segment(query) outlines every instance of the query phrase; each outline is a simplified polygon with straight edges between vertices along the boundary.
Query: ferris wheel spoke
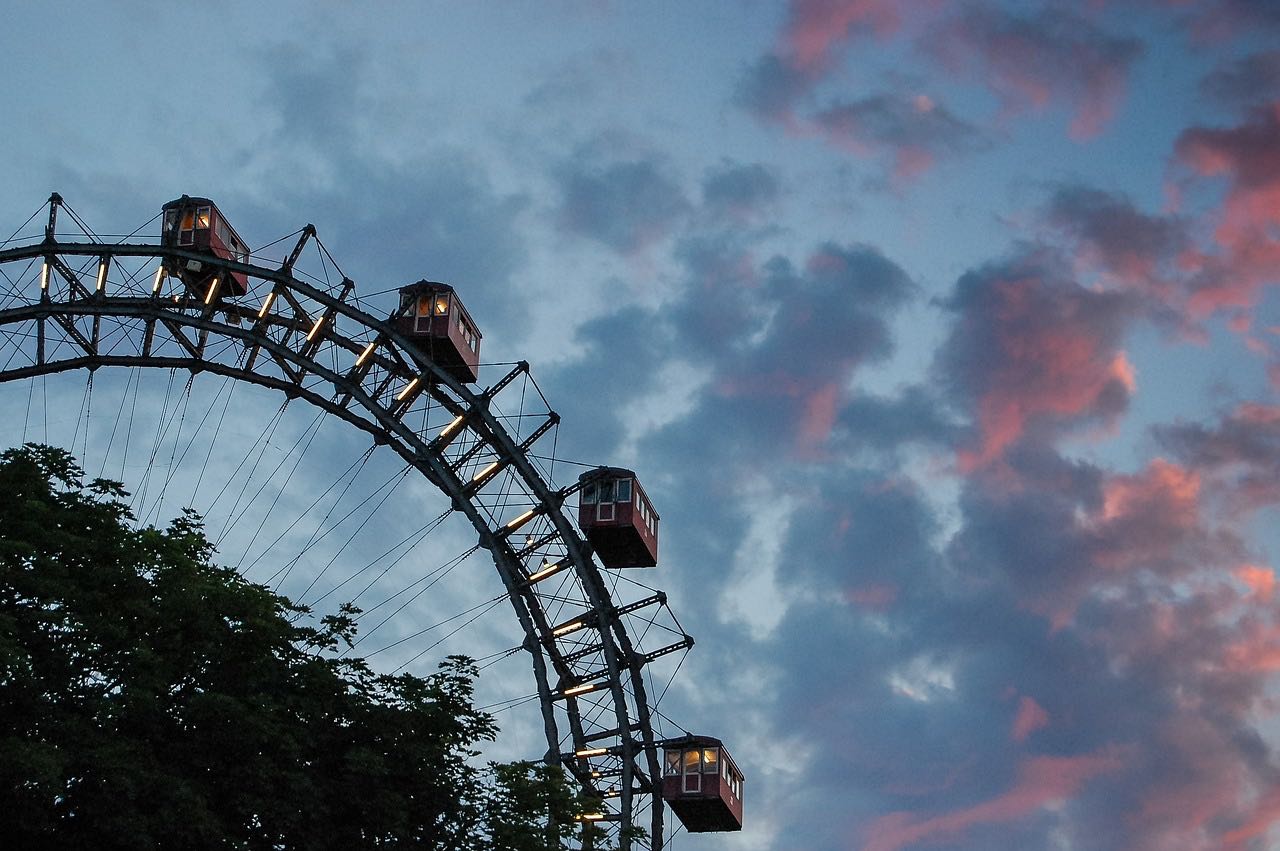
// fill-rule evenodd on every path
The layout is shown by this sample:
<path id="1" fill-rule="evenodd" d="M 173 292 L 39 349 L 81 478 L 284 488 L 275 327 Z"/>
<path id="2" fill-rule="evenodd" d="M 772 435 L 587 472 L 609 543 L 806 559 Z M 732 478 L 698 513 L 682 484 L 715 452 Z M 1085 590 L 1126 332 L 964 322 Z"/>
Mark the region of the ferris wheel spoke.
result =
<path id="1" fill-rule="evenodd" d="M 238 511 L 231 514 L 226 529 L 231 530 L 256 505 L 258 498 L 272 483 L 277 475 L 290 459 L 296 456 L 296 459 L 286 475 L 284 483 L 276 490 L 276 494 L 268 508 L 259 512 L 259 522 L 245 545 L 240 561 L 236 564 L 236 570 L 243 575 L 249 569 L 244 567 L 244 562 L 271 517 L 272 513 L 279 502 L 280 496 L 298 468 L 323 421 L 322 411 L 310 423 L 262 482 L 249 500 L 242 499 L 237 502 Z M 245 486 L 246 490 L 250 480 L 246 480 Z"/>
<path id="2" fill-rule="evenodd" d="M 334 527 L 329 525 L 329 519 L 353 484 L 375 449 L 370 447 L 324 492 L 310 508 L 314 508 L 321 502 L 325 500 L 339 483 L 345 481 L 341 490 L 337 492 L 323 516 L 318 519 L 301 548 L 284 566 L 267 578 L 266 584 L 274 583 L 275 588 L 280 588 L 298 563 L 311 549 L 317 543 L 325 538 Z M 298 516 L 299 520 L 311 513 L 309 509 Z M 297 522 L 288 527 L 282 535 L 286 534 L 296 526 Z M 257 564 L 259 560 L 254 560 L 249 569 Z M 264 553 L 270 550 L 270 546 Z"/>
<path id="3" fill-rule="evenodd" d="M 366 585 L 351 598 L 352 602 L 357 601 L 388 574 L 393 569 L 419 544 L 452 513 L 452 509 L 448 509 L 434 520 L 398 542 L 371 561 L 361 567 L 324 594 L 312 601 L 312 605 L 317 605 L 360 576 L 370 572 L 381 561 L 399 552 L 399 554 L 389 560 L 381 571 L 372 577 Z"/>
<path id="4" fill-rule="evenodd" d="M 473 546 L 457 556 L 445 562 L 423 576 L 392 594 L 363 612 L 361 617 L 369 617 L 380 609 L 403 595 L 413 591 L 414 593 L 363 635 L 360 640 L 366 639 L 405 609 L 438 583 L 447 577 L 452 571 L 470 558 L 480 548 Z M 353 599 L 359 600 L 359 596 Z"/>
<path id="5" fill-rule="evenodd" d="M 348 511 L 346 515 L 337 521 L 332 528 L 336 530 L 358 512 L 364 512 L 364 518 L 350 533 L 336 550 L 324 566 L 297 596 L 298 600 L 306 606 L 306 597 L 354 541 L 370 521 L 387 502 L 395 492 L 400 483 L 406 478 L 411 468 L 406 467 L 378 486 L 375 491 Z M 383 491 L 376 504 L 372 503 L 371 497 Z M 325 592 L 317 601 L 328 596 L 330 592 Z"/>

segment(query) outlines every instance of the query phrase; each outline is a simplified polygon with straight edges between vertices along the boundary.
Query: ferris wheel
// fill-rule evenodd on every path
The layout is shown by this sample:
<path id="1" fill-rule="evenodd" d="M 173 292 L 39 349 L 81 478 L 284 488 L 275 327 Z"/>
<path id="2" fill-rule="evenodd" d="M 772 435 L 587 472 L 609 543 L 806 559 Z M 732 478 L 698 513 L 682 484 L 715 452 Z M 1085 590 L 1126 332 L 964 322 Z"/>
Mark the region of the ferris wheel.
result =
<path id="1" fill-rule="evenodd" d="M 240 561 L 251 569 L 271 551 L 292 553 L 269 579 L 280 588 L 294 569 L 306 581 L 301 604 L 352 597 L 352 588 L 374 589 L 405 555 L 450 518 L 471 536 L 464 549 L 376 604 L 379 629 L 412 604 L 415 612 L 434 599 L 446 605 L 422 630 L 402 624 L 384 647 L 410 667 L 427 652 L 409 653 L 419 637 L 439 654 L 467 644 L 466 626 L 509 635 L 508 644 L 480 659 L 515 667 L 523 687 L 488 704 L 500 710 L 523 704 L 547 749 L 525 756 L 560 764 L 599 808 L 583 816 L 625 847 L 663 848 L 668 809 L 689 832 L 741 828 L 742 776 L 718 738 L 663 734 L 664 719 L 656 707 L 693 643 L 660 591 L 633 577 L 656 563 L 658 516 L 632 470 L 591 466 L 562 487 L 555 484 L 557 416 L 537 386 L 527 362 L 491 365 L 480 360 L 482 333 L 453 286 L 425 280 L 395 288 L 389 310 L 362 300 L 310 226 L 253 252 L 210 199 L 184 196 L 161 208 L 159 235 L 100 237 L 56 193 L 0 247 L 0 387 L 19 388 L 24 440 L 48 435 L 48 381 L 81 380 L 79 411 L 63 414 L 72 450 L 103 442 L 101 467 L 126 473 L 131 450 L 149 489 L 136 513 L 144 522 L 170 488 L 225 505 L 219 552 L 235 547 L 234 529 L 252 528 Z M 335 567 L 397 488 L 431 492 L 442 509 L 409 524 L 407 536 L 341 579 Z M 498 579 L 472 603 L 445 592 L 446 577 L 475 553 L 487 554 Z M 345 469 L 317 436 L 322 428 L 365 432 L 373 445 Z M 285 400 L 273 415 L 264 406 L 258 435 L 231 429 L 253 406 L 231 398 L 237 391 Z M 329 468 L 328 485 L 290 494 L 291 472 L 307 465 Z M 287 409 L 315 413 L 295 435 L 277 431 Z M 124 374 L 109 405 L 102 397 L 105 373 Z M 374 457 L 396 470 L 384 480 L 365 472 Z M 146 382 L 156 399 L 139 404 L 143 374 L 166 378 Z M 192 390 L 198 379 L 219 382 L 204 398 Z M 503 610 L 505 630 L 485 627 L 485 618 Z M 383 543 L 384 533 L 366 533 L 364 549 Z M 307 532 L 298 525 L 318 515 L 328 521 Z M 184 482 L 176 471 L 184 459 L 195 469 Z M 473 573 L 455 585 L 485 586 Z M 142 448 L 130 450 L 130 435 L 141 435 Z"/>

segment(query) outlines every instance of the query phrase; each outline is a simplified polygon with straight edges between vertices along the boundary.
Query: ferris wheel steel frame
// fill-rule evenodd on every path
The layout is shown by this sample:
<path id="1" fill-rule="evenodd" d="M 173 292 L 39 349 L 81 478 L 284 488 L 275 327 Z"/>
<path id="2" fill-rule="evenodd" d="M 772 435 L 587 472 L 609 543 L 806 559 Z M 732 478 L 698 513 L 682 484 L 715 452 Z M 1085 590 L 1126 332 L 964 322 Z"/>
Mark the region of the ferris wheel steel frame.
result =
<path id="1" fill-rule="evenodd" d="M 561 508 L 578 485 L 555 489 L 529 456 L 530 447 L 560 421 L 552 410 L 528 435 L 511 435 L 494 408 L 495 397 L 530 368 L 524 360 L 482 392 L 460 383 L 392 325 L 349 301 L 355 285 L 346 277 L 334 288 L 302 281 L 293 267 L 315 230 L 309 224 L 284 262 L 275 268 L 147 243 L 60 240 L 55 227 L 62 198 L 52 195 L 44 239 L 0 251 L 0 305 L 0 383 L 105 366 L 210 372 L 283 392 L 370 434 L 376 443 L 388 445 L 439 490 L 469 520 L 492 559 L 517 618 L 532 665 L 548 748 L 544 760 L 564 765 L 586 793 L 602 802 L 598 816 L 625 849 L 631 847 L 635 814 L 649 808 L 647 847 L 657 851 L 663 846 L 662 774 L 643 670 L 649 662 L 693 646 L 659 592 L 625 603 L 615 603 L 588 546 Z M 179 268 L 190 262 L 221 276 L 231 271 L 249 276 L 262 303 L 219 298 L 217 276 L 203 298 L 178 279 Z M 626 628 L 631 616 L 645 611 L 665 616 L 676 640 L 647 652 L 639 650 Z M 497 502 L 486 499 L 501 477 L 508 489 Z M 126 266 L 127 262 L 155 268 L 154 279 Z M 38 295 L 21 291 L 37 285 L 32 266 L 39 263 Z M 449 418 L 443 429 L 431 415 Z"/>

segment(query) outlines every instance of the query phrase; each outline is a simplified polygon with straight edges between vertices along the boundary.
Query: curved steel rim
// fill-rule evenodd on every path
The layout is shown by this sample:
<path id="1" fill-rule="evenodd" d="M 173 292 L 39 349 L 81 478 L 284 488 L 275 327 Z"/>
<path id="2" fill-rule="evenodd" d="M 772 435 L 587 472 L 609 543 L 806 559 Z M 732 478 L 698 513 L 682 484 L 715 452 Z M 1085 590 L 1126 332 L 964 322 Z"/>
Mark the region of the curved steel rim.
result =
<path id="1" fill-rule="evenodd" d="M 100 366 L 153 367 L 208 371 L 284 392 L 341 419 L 385 443 L 451 499 L 454 508 L 465 514 L 493 559 L 523 632 L 534 671 L 548 747 L 545 759 L 564 763 L 589 793 L 608 799 L 600 815 L 617 826 L 620 847 L 628 849 L 638 795 L 650 804 L 649 848 L 660 849 L 663 841 L 661 773 L 643 673 L 648 661 L 692 646 L 689 635 L 647 654 L 637 651 L 627 631 L 624 614 L 667 605 L 663 594 L 620 605 L 614 602 L 587 545 L 561 509 L 577 485 L 555 491 L 527 456 L 529 446 L 559 420 L 553 411 L 532 435 L 517 441 L 490 408 L 495 396 L 529 366 L 524 362 L 481 393 L 458 382 L 392 326 L 348 302 L 349 280 L 336 295 L 297 279 L 289 265 L 274 269 L 151 244 L 58 241 L 49 237 L 41 243 L 0 251 L 0 268 L 40 260 L 42 285 L 35 299 L 0 310 L 0 328 L 30 359 L 0 370 L 0 382 Z M 235 271 L 270 285 L 262 306 L 192 294 L 171 273 L 190 260 L 220 274 Z M 125 258 L 155 259 L 163 270 L 150 294 L 111 295 L 103 285 L 110 267 Z M 570 576 L 585 609 L 558 623 L 551 622 L 538 586 L 556 576 L 561 584 Z M 486 486 L 508 472 L 528 498 L 515 518 L 495 515 L 483 501 Z M 453 418 L 438 434 L 406 423 L 406 414 L 425 403 Z M 103 350 L 104 329 L 126 324 L 140 337 L 131 351 Z M 65 258 L 97 259 L 101 272 L 93 284 Z M 556 705 L 563 707 L 573 748 L 562 754 Z M 611 705 L 611 727 L 601 722 L 605 702 Z M 514 532 L 526 532 L 526 546 L 515 547 Z M 617 777 L 617 786 L 606 790 L 605 781 Z"/>

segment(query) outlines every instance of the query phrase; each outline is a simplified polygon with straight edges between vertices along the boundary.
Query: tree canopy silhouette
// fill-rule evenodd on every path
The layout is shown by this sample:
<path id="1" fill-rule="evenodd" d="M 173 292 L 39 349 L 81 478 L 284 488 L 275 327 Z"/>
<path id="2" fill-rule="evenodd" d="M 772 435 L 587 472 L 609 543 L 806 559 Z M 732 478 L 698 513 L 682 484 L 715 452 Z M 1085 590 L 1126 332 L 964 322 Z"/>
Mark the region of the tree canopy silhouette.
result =
<path id="1" fill-rule="evenodd" d="M 346 608 L 315 623 L 304 608 L 216 563 L 198 517 L 188 512 L 164 529 L 135 527 L 120 484 L 103 480 L 85 481 L 73 458 L 63 450 L 30 445 L 0 454 L 0 831 L 5 847 L 299 849 L 389 847 L 526 851 L 567 848 L 583 805 L 555 768 L 535 763 L 477 766 L 475 746 L 497 732 L 492 718 L 472 707 L 474 668 L 467 659 L 452 657 L 432 676 L 386 675 L 332 652 L 354 636 L 356 610 Z"/>

